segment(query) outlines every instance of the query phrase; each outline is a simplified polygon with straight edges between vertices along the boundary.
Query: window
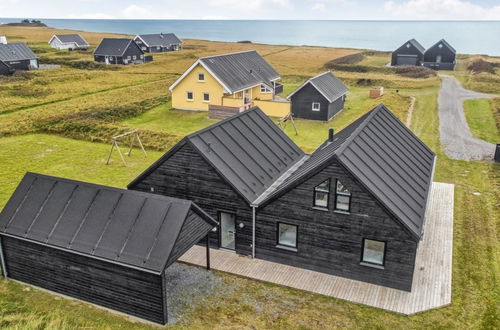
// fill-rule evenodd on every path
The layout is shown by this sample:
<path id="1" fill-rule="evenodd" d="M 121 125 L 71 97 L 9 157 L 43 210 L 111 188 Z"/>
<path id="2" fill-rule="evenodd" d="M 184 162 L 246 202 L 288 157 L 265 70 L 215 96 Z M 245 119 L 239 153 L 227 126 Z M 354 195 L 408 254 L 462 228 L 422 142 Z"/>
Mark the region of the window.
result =
<path id="1" fill-rule="evenodd" d="M 204 73 L 199 73 L 198 76 L 198 81 L 205 81 L 205 77 Z"/>
<path id="2" fill-rule="evenodd" d="M 131 56 L 127 56 L 127 59 L 130 60 L 131 58 Z"/>
<path id="3" fill-rule="evenodd" d="M 137 59 L 136 55 L 133 55 L 133 60 L 136 60 Z"/>
<path id="4" fill-rule="evenodd" d="M 440 44 L 439 43 L 438 48 L 442 49 L 440 48 L 443 48 L 443 46 L 444 45 Z"/>
<path id="5" fill-rule="evenodd" d="M 350 210 L 350 204 L 351 194 L 349 190 L 338 180 L 337 179 L 336 186 L 336 198 L 335 209 L 337 210 L 349 212 Z"/>
<path id="6" fill-rule="evenodd" d="M 312 105 L 312 111 L 320 111 L 320 103 L 318 102 L 313 102 Z"/>
<path id="7" fill-rule="evenodd" d="M 143 59 L 144 57 L 144 55 L 140 55 L 140 58 Z"/>
<path id="8" fill-rule="evenodd" d="M 193 101 L 194 99 L 194 97 L 193 92 L 188 91 L 187 93 L 186 91 L 186 99 L 189 101 Z"/>
<path id="9" fill-rule="evenodd" d="M 293 248 L 297 248 L 297 228 L 299 228 L 295 225 L 288 224 L 282 223 L 278 223 L 278 235 L 277 242 L 278 246 L 283 246 Z"/>
<path id="10" fill-rule="evenodd" d="M 367 239 L 363 239 L 362 262 L 383 266 L 385 261 L 385 247 L 386 243 L 382 241 L 373 240 Z"/>
<path id="11" fill-rule="evenodd" d="M 209 102 L 210 100 L 210 94 L 208 93 L 203 93 L 203 101 L 205 102 Z"/>
<path id="12" fill-rule="evenodd" d="M 272 92 L 271 89 L 264 85 L 261 85 L 260 88 L 260 92 L 263 93 L 270 93 Z"/>
<path id="13" fill-rule="evenodd" d="M 330 185 L 330 181 L 331 180 L 327 179 L 314 188 L 314 207 L 318 207 L 328 209 L 329 191 Z"/>
<path id="14" fill-rule="evenodd" d="M 441 55 L 437 55 L 436 60 L 437 63 L 441 63 L 442 61 L 442 56 Z"/>
<path id="15" fill-rule="evenodd" d="M 406 47 L 409 48 L 410 48 L 410 43 L 407 43 Z"/>

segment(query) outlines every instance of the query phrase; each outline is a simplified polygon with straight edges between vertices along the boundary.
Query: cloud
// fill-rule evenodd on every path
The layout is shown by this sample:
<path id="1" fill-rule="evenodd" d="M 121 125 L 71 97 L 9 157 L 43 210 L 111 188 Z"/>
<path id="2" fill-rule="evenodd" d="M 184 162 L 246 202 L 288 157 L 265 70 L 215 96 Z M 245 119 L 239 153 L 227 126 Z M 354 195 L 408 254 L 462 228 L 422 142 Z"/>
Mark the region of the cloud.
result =
<path id="1" fill-rule="evenodd" d="M 64 17 L 64 18 L 77 19 L 113 19 L 117 17 L 103 13 L 86 13 L 84 14 L 72 14 L 65 16 Z"/>
<path id="2" fill-rule="evenodd" d="M 228 9 L 242 10 L 244 9 L 257 10 L 264 9 L 270 5 L 276 7 L 292 8 L 291 0 L 248 0 L 244 1 L 238 0 L 209 0 L 208 4 L 212 6 L 225 8 Z"/>
<path id="3" fill-rule="evenodd" d="M 433 0 L 411 0 L 401 3 L 387 0 L 384 4 L 384 10 L 395 18 L 404 19 L 442 20 L 500 20 L 500 5 L 488 8 L 462 0 L 443 0 L 439 1 Z"/>
<path id="4" fill-rule="evenodd" d="M 311 8 L 311 10 L 316 11 L 322 11 L 326 9 L 326 5 L 323 3 L 315 3 Z"/>
<path id="5" fill-rule="evenodd" d="M 148 8 L 142 7 L 134 4 L 127 7 L 121 11 L 121 15 L 123 18 L 132 19 L 150 19 L 154 18 L 154 15 Z"/>

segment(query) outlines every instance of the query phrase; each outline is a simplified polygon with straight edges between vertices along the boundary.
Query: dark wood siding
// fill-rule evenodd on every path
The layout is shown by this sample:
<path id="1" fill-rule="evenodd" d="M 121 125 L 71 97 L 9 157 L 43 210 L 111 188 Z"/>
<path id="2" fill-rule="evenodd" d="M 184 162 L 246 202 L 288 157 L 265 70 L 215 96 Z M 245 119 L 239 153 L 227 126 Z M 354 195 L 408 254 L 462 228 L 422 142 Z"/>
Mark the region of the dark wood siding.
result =
<path id="1" fill-rule="evenodd" d="M 9 65 L 11 69 L 16 70 L 29 70 L 30 66 L 30 60 L 20 60 L 18 61 L 6 61 L 5 63 Z"/>
<path id="2" fill-rule="evenodd" d="M 144 61 L 144 56 L 141 60 L 141 55 L 145 55 L 144 54 L 141 50 L 139 46 L 134 42 L 131 42 L 129 46 L 123 55 L 122 59 L 128 59 L 129 55 L 131 59 L 129 62 L 130 64 L 130 61 L 134 62 L 133 57 L 134 56 L 136 56 L 136 62 Z"/>
<path id="3" fill-rule="evenodd" d="M 2 238 L 8 276 L 10 278 L 93 303 L 148 320 L 162 324 L 166 323 L 163 292 L 161 276 L 148 273 L 70 253 L 64 251 L 9 237 Z"/>
<path id="4" fill-rule="evenodd" d="M 0 61 L 0 75 L 9 75 L 11 72 L 10 67 L 4 63 Z"/>
<path id="5" fill-rule="evenodd" d="M 395 51 L 392 54 L 391 61 L 391 65 L 394 66 L 401 65 L 401 63 L 398 63 L 398 55 L 415 55 L 417 59 L 416 65 L 421 65 L 423 59 L 423 55 L 422 52 L 417 49 L 414 45 L 409 42 L 403 45 Z M 407 44 L 411 45 L 409 46 L 411 47 L 407 47 Z"/>
<path id="6" fill-rule="evenodd" d="M 173 155 L 146 177 L 132 189 L 186 199 L 193 201 L 213 218 L 217 220 L 219 211 L 234 213 L 236 217 L 236 252 L 243 254 L 251 254 L 252 213 L 251 209 L 244 199 L 219 175 L 203 157 L 198 154 L 190 144 L 186 143 L 177 150 Z M 212 248 L 219 246 L 219 232 L 212 232 L 210 235 Z M 243 228 L 238 227 L 238 223 L 243 223 Z"/>
<path id="7" fill-rule="evenodd" d="M 341 111 L 344 109 L 345 95 L 330 103 L 328 106 L 328 120 L 329 120 L 339 113 Z"/>
<path id="8" fill-rule="evenodd" d="M 292 113 L 294 117 L 307 119 L 314 120 L 327 121 L 329 118 L 329 103 L 327 99 L 316 90 L 311 84 L 308 84 L 294 94 L 291 98 L 291 105 Z M 321 104 L 320 111 L 312 111 L 312 102 L 317 102 Z"/>
<path id="9" fill-rule="evenodd" d="M 381 285 L 409 291 L 411 287 L 417 243 L 403 227 L 340 165 L 335 160 L 317 174 L 261 209 L 257 209 L 256 248 L 256 257 L 272 261 Z M 386 246 L 385 269 L 379 269 L 361 265 L 362 238 L 378 240 L 387 242 Z M 298 226 L 298 251 L 294 252 L 277 248 L 277 222 L 284 222 Z M 337 178 L 352 192 L 350 215 L 333 211 L 335 200 L 335 183 Z M 331 179 L 329 204 L 331 208 L 327 211 L 313 209 L 313 188 L 326 179 Z"/>
<path id="10" fill-rule="evenodd" d="M 454 70 L 456 54 L 444 44 L 442 48 L 439 48 L 439 43 L 434 46 L 426 50 L 424 57 L 424 66 L 437 70 Z M 441 55 L 441 63 L 437 63 L 436 60 L 438 55 Z"/>

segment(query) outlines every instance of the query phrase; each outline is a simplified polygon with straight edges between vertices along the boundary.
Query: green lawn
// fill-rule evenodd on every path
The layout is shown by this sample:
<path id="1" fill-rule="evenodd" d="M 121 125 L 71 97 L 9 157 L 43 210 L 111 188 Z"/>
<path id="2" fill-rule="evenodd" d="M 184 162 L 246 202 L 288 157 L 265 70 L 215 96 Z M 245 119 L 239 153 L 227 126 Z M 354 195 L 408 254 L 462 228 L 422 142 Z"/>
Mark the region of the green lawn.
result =
<path id="1" fill-rule="evenodd" d="M 464 110 L 467 122 L 472 133 L 475 137 L 493 143 L 500 143 L 500 133 L 496 125 L 490 101 L 489 99 L 478 99 L 476 100 L 467 100 L 464 104 Z"/>

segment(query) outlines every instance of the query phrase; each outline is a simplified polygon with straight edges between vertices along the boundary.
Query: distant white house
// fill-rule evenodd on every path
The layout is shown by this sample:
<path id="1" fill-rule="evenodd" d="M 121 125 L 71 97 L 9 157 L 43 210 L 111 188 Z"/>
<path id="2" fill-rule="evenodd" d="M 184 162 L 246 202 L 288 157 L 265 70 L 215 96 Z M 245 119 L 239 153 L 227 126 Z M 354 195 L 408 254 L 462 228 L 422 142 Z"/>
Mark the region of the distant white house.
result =
<path id="1" fill-rule="evenodd" d="M 89 44 L 81 35 L 77 34 L 61 34 L 57 35 L 53 35 L 49 42 L 48 42 L 51 47 L 60 50 L 66 49 L 73 50 L 81 49 L 84 50 L 89 48 Z"/>
<path id="2" fill-rule="evenodd" d="M 8 43 L 7 40 L 6 36 L 0 35 L 0 44 L 6 44 Z"/>

